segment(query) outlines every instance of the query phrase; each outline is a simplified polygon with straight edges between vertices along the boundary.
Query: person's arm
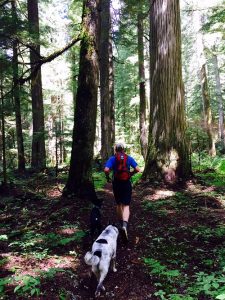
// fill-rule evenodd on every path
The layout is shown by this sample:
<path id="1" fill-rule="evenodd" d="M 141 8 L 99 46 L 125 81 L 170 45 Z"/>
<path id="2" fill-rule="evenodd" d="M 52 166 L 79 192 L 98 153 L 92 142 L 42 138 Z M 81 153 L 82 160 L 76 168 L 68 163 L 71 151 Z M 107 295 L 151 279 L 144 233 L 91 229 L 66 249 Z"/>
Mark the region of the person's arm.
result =
<path id="1" fill-rule="evenodd" d="M 140 169 L 137 165 L 132 172 L 130 172 L 131 177 L 132 176 L 141 171 L 140 170 Z"/>
<path id="2" fill-rule="evenodd" d="M 131 157 L 131 166 L 133 169 L 132 173 L 131 171 L 130 174 L 132 176 L 136 174 L 136 173 L 140 172 L 140 168 L 138 166 L 136 161 Z"/>
<path id="3" fill-rule="evenodd" d="M 112 168 L 112 164 L 113 166 L 112 161 L 112 157 L 110 158 L 109 159 L 106 163 L 105 165 L 104 172 L 108 183 L 109 182 L 111 181 L 111 180 L 109 176 L 110 172 Z"/>
<path id="4" fill-rule="evenodd" d="M 106 167 L 105 166 L 104 170 L 107 181 L 108 182 L 112 181 L 111 180 L 109 175 L 110 173 L 110 168 Z"/>

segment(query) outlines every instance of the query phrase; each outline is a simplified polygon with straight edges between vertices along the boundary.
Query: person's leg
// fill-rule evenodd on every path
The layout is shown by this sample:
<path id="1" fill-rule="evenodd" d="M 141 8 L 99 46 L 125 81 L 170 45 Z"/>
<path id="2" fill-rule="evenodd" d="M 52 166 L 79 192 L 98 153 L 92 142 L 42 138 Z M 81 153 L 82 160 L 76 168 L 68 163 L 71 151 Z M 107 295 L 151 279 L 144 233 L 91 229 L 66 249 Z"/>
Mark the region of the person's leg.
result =
<path id="1" fill-rule="evenodd" d="M 124 242 L 128 242 L 128 236 L 127 231 L 128 223 L 130 215 L 130 207 L 129 207 L 131 199 L 132 189 L 131 184 L 128 180 L 128 182 L 119 182 L 115 181 L 113 185 L 113 190 L 116 202 L 117 203 L 116 208 L 117 217 L 120 223 L 120 224 L 122 235 Z"/>
<path id="2" fill-rule="evenodd" d="M 116 208 L 117 216 L 118 220 L 121 222 L 121 226 L 123 226 L 123 222 L 124 222 L 128 223 L 130 214 L 130 210 L 129 205 L 125 205 L 120 203 L 121 204 L 117 204 Z"/>
<path id="3" fill-rule="evenodd" d="M 122 220 L 128 223 L 130 214 L 130 210 L 129 205 L 126 205 L 122 204 L 121 206 L 122 216 Z"/>
<path id="4" fill-rule="evenodd" d="M 120 222 L 122 237 L 123 240 L 126 244 L 128 241 L 128 235 L 127 230 L 128 224 L 130 213 L 129 205 L 121 204 L 117 206 L 118 212 L 118 214 Z"/>
<path id="5" fill-rule="evenodd" d="M 120 203 L 118 204 L 117 202 L 116 208 L 116 212 L 118 220 L 121 221 L 122 219 L 122 204 Z"/>

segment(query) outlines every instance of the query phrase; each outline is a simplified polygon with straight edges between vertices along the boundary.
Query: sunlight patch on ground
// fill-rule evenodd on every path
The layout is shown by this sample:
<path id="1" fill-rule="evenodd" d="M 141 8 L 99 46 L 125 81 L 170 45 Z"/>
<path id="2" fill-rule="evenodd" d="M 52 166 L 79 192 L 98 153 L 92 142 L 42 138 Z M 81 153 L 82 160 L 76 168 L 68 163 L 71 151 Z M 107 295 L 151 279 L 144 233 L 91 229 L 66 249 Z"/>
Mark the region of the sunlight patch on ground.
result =
<path id="1" fill-rule="evenodd" d="M 170 190 L 158 189 L 160 190 L 155 190 L 154 194 L 150 194 L 147 196 L 145 196 L 144 200 L 157 201 L 155 200 L 164 199 L 171 197 L 175 195 L 175 192 Z"/>
<path id="2" fill-rule="evenodd" d="M 11 276 L 18 276 L 18 275 L 22 276 L 26 275 L 35 276 L 39 275 L 42 272 L 47 272 L 51 269 L 55 268 L 64 269 L 75 269 L 77 266 L 78 262 L 75 257 L 75 255 L 59 256 L 55 255 L 41 260 L 36 259 L 29 255 L 19 256 L 12 253 L 8 253 L 2 255 L 3 258 L 7 258 L 7 261 L 2 268 L 2 270 L 15 273 Z"/>
<path id="3" fill-rule="evenodd" d="M 213 186 L 208 187 L 204 186 L 204 187 L 200 185 L 194 184 L 192 183 L 194 182 L 191 182 L 187 183 L 187 191 L 193 192 L 196 193 L 212 192 L 215 191 L 215 187 Z"/>
<path id="4" fill-rule="evenodd" d="M 56 232 L 57 234 L 68 235 L 72 235 L 77 232 L 80 231 L 78 228 L 60 228 L 62 229 L 57 229 Z"/>
<path id="5" fill-rule="evenodd" d="M 57 188 L 53 188 L 47 191 L 46 195 L 51 198 L 57 198 L 61 196 L 62 195 L 62 191 L 61 191 L 56 187 Z"/>
<path id="6" fill-rule="evenodd" d="M 165 199 L 175 195 L 175 192 L 170 190 L 161 190 L 163 189 L 159 190 L 156 191 L 154 197 L 153 195 L 154 199 L 154 200 L 163 199 Z"/>

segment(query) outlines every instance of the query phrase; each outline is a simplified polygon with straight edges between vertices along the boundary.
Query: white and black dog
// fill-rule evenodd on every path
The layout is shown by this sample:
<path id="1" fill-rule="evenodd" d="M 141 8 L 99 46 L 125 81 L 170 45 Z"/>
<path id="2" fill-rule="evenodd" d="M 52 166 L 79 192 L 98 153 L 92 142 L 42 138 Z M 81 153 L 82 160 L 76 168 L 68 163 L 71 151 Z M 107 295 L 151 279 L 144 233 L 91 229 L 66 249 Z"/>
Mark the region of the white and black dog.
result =
<path id="1" fill-rule="evenodd" d="M 98 284 L 95 293 L 96 297 L 100 295 L 100 291 L 105 289 L 103 285 L 103 281 L 105 278 L 108 272 L 111 260 L 112 260 L 112 268 L 115 273 L 117 271 L 116 266 L 116 254 L 118 231 L 117 227 L 112 225 L 108 225 L 105 229 L 99 236 L 93 244 L 91 251 L 87 252 L 84 258 L 86 264 L 92 266 L 92 271 L 95 275 L 98 281 Z"/>

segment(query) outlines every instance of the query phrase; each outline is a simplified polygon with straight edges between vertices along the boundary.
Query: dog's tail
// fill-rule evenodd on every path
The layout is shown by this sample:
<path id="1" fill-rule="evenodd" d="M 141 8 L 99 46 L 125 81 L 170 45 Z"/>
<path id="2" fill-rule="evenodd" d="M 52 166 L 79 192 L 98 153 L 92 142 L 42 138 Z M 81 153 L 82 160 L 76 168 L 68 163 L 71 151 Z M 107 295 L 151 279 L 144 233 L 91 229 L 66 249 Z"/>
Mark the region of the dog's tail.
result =
<path id="1" fill-rule="evenodd" d="M 91 252 L 87 252 L 84 258 L 86 264 L 89 265 L 98 265 L 100 261 L 100 257 L 96 255 Z"/>

